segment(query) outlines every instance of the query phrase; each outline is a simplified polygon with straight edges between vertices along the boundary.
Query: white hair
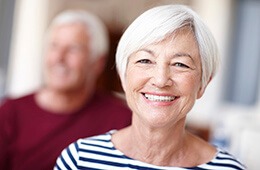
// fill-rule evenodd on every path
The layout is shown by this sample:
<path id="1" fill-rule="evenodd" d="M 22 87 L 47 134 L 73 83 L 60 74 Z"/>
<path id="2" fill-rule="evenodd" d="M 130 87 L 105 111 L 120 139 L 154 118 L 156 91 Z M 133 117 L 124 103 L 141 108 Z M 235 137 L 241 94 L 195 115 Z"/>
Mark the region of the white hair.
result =
<path id="1" fill-rule="evenodd" d="M 67 24 L 78 23 L 83 24 L 84 27 L 85 25 L 87 35 L 90 37 L 90 46 L 91 56 L 95 59 L 106 56 L 109 50 L 109 43 L 108 32 L 106 27 L 102 21 L 96 16 L 86 11 L 80 10 L 68 10 L 61 13 L 54 18 L 51 23 L 48 29 L 48 35 L 54 27 Z"/>
<path id="2" fill-rule="evenodd" d="M 193 10 L 188 7 L 184 5 L 166 5 L 162 6 L 155 7 L 145 12 L 136 19 L 126 30 L 120 40 L 117 48 L 116 57 L 116 62 L 117 68 L 121 81 L 125 81 L 125 74 L 127 66 L 129 56 L 143 47 L 153 43 L 158 42 L 164 39 L 175 31 L 187 25 L 190 25 L 194 33 L 195 39 L 197 40 L 202 66 L 202 85 L 205 86 L 214 75 L 215 75 L 218 63 L 218 52 L 216 43 L 214 38 L 212 34 L 208 28 L 200 18 Z"/>

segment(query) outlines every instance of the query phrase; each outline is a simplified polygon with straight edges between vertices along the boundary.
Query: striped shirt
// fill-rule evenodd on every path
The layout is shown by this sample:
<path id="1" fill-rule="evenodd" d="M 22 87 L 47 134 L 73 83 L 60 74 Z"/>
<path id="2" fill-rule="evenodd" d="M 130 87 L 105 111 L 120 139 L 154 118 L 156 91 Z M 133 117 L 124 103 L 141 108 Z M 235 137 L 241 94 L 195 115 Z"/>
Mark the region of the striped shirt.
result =
<path id="1" fill-rule="evenodd" d="M 194 167 L 188 168 L 157 166 L 146 163 L 130 158 L 126 156 L 120 151 L 116 149 L 111 141 L 111 135 L 115 131 L 111 131 L 105 134 L 78 140 L 77 142 L 73 143 L 67 148 L 62 151 L 61 156 L 57 160 L 54 170 L 85 169 L 99 170 L 101 169 L 114 170 L 125 169 L 132 170 L 136 169 L 157 170 L 191 170 L 189 169 L 198 170 L 243 170 L 245 169 L 241 163 L 228 153 L 218 148 L 218 151 L 216 155 L 210 162 Z"/>

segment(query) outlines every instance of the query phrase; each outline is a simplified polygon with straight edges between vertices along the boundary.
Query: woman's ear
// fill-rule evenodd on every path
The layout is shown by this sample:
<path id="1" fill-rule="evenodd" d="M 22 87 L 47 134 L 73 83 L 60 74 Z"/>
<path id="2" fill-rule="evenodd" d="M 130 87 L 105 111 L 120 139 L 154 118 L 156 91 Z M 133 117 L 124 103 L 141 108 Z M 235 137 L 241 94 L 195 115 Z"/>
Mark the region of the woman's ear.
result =
<path id="1" fill-rule="evenodd" d="M 211 81 L 213 77 L 211 75 L 208 81 L 205 85 L 201 85 L 201 86 L 197 94 L 197 99 L 201 98 L 202 97 L 204 93 L 206 88 Z"/>

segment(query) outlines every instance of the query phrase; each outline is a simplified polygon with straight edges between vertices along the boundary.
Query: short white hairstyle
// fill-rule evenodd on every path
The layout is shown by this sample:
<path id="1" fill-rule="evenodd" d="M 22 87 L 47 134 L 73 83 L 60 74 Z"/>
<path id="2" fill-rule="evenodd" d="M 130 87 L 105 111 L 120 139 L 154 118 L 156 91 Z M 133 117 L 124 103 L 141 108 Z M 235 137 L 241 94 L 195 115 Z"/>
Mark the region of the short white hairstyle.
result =
<path id="1" fill-rule="evenodd" d="M 207 85 L 211 78 L 215 75 L 218 64 L 218 52 L 216 43 L 214 38 L 212 34 L 208 28 L 197 14 L 190 8 L 184 5 L 164 5 L 162 6 L 155 7 L 145 12 L 136 19 L 133 22 L 126 30 L 122 36 L 120 40 L 117 48 L 116 57 L 116 64 L 119 75 L 122 82 L 126 81 L 125 80 L 125 74 L 127 66 L 129 56 L 141 48 L 156 42 L 159 42 L 163 40 L 168 36 L 172 34 L 177 30 L 187 25 L 190 25 L 193 31 L 196 40 L 198 44 L 202 67 L 202 73 L 201 77 L 203 86 Z"/>
<path id="2" fill-rule="evenodd" d="M 107 28 L 100 18 L 99 18 L 95 15 L 83 10 L 66 10 L 57 15 L 52 21 L 48 29 L 47 34 L 50 34 L 53 28 L 59 26 L 68 24 L 79 23 L 86 27 L 86 33 L 90 38 L 90 45 L 89 47 L 91 52 L 91 56 L 95 59 L 106 56 L 108 55 L 109 47 L 109 41 Z"/>

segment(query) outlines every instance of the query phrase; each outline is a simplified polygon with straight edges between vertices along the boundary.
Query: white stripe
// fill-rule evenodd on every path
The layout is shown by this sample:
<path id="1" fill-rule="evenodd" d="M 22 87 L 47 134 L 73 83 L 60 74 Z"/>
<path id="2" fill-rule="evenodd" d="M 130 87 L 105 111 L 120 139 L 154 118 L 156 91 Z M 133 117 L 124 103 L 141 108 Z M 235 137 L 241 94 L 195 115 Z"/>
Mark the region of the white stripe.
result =
<path id="1" fill-rule="evenodd" d="M 64 149 L 65 152 L 63 156 L 64 159 L 69 166 L 70 167 L 73 169 L 77 169 L 77 168 L 74 164 L 72 160 L 69 156 L 66 149 L 65 151 Z M 71 153 L 76 162 L 78 161 L 78 156 L 75 146 L 75 144 L 71 144 L 70 146 L 69 144 L 69 150 Z"/>
<path id="2" fill-rule="evenodd" d="M 56 163 L 58 167 L 59 165 L 60 168 L 65 170 L 66 168 L 60 158 L 59 157 Z"/>
<path id="3" fill-rule="evenodd" d="M 103 146 L 107 147 L 111 147 L 109 148 L 113 147 L 112 143 L 111 142 L 107 142 L 92 140 L 81 140 L 80 143 L 83 147 L 85 143 L 85 146 L 87 144 L 91 144 Z"/>
<path id="4" fill-rule="evenodd" d="M 80 148 L 86 150 L 96 151 L 106 153 L 112 154 L 111 153 L 114 155 L 122 156 L 123 154 L 123 153 L 117 150 L 109 149 L 98 146 L 81 145 L 80 144 Z"/>
<path id="5" fill-rule="evenodd" d="M 132 170 L 132 168 L 126 167 L 120 167 L 107 165 L 103 164 L 88 162 L 81 162 L 80 160 L 79 164 L 80 166 L 85 167 L 94 167 L 98 169 L 113 170 L 119 170 L 123 169 Z"/>
<path id="6" fill-rule="evenodd" d="M 204 164 L 202 166 L 198 166 L 198 167 L 203 168 L 209 170 L 216 170 L 216 168 L 218 168 L 222 170 L 234 170 L 234 168 L 219 166 L 217 166 Z"/>
<path id="7" fill-rule="evenodd" d="M 110 134 L 102 134 L 104 135 L 100 135 L 87 138 L 88 139 L 92 139 L 105 140 L 110 140 L 111 138 Z"/>
<path id="8" fill-rule="evenodd" d="M 157 166 L 135 160 L 129 159 L 124 157 L 120 158 L 90 153 L 82 151 L 77 152 L 74 144 L 69 146 L 69 150 L 70 150 L 74 158 L 80 166 L 85 167 L 93 167 L 101 169 L 111 169 L 116 170 L 127 169 L 131 169 L 133 168 L 125 167 L 127 168 L 97 163 L 79 160 L 79 158 L 90 158 L 96 160 L 107 161 L 112 163 L 116 163 L 136 166 L 143 167 L 158 169 L 181 170 L 185 170 L 185 168 L 170 167 L 164 166 Z M 82 139 L 77 141 L 80 150 L 87 150 L 100 152 L 107 154 L 118 156 L 125 156 L 121 151 L 117 150 L 109 149 L 114 147 L 111 141 L 111 134 L 105 134 L 105 135 L 101 135 L 89 138 Z M 214 163 L 218 163 L 237 166 L 243 168 L 240 164 L 236 162 L 234 157 L 227 154 L 218 152 L 215 158 L 210 162 Z M 216 165 L 203 164 L 198 167 L 210 170 L 220 169 L 223 170 L 234 170 L 234 168 L 225 167 Z M 62 155 L 66 162 L 71 166 L 76 167 L 72 165 L 72 163 L 66 152 Z M 58 160 L 57 163 L 60 167 L 65 168 L 60 160 Z M 223 160 L 217 159 L 217 157 L 227 159 L 233 159 L 235 160 Z M 98 145 L 96 146 L 86 145 L 88 144 Z M 97 141 L 99 140 L 107 140 L 105 141 Z M 109 148 L 103 148 L 107 146 Z M 221 149 L 218 150 L 222 151 Z"/>
<path id="9" fill-rule="evenodd" d="M 100 155 L 89 153 L 80 152 L 80 157 L 85 158 L 90 158 L 96 160 L 106 161 L 114 163 L 127 164 L 125 165 L 130 164 L 135 166 L 146 167 L 162 169 L 168 168 L 166 169 L 172 169 L 176 170 L 181 169 L 183 170 L 183 168 L 164 167 L 157 166 L 142 162 L 135 160 L 128 159 L 122 158 L 116 158 L 108 156 Z M 101 164 L 103 168 L 103 166 L 107 166 L 111 167 L 112 166 L 97 163 L 87 162 L 81 162 L 80 164 L 84 165 L 89 166 L 89 164 L 93 164 L 95 168 L 101 166 Z M 116 166 L 113 166 L 113 170 L 115 167 Z M 114 153 L 110 153 L 108 154 L 112 154 Z M 120 170 L 120 167 L 119 168 Z"/>
<path id="10" fill-rule="evenodd" d="M 223 160 L 217 159 L 215 159 L 210 162 L 216 163 L 229 164 L 235 165 L 239 167 L 241 167 L 241 165 L 235 161 L 233 160 L 225 160 L 221 159 Z"/>

